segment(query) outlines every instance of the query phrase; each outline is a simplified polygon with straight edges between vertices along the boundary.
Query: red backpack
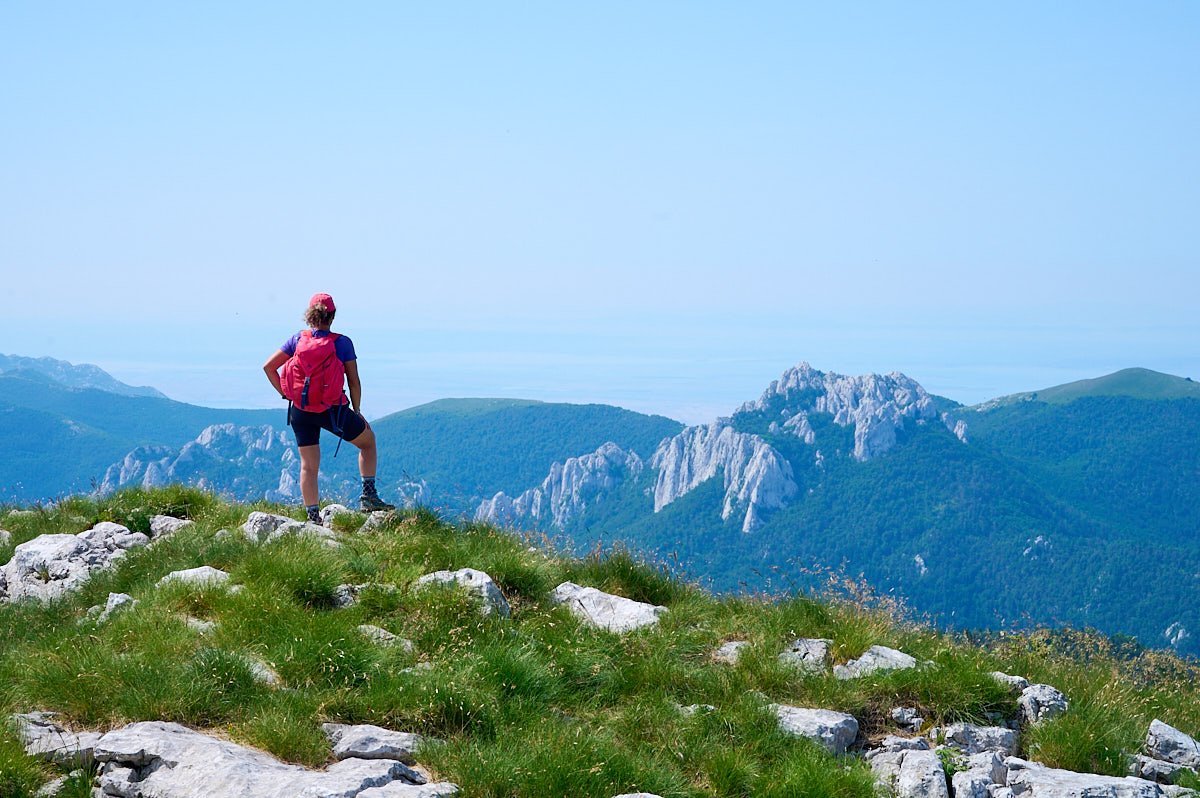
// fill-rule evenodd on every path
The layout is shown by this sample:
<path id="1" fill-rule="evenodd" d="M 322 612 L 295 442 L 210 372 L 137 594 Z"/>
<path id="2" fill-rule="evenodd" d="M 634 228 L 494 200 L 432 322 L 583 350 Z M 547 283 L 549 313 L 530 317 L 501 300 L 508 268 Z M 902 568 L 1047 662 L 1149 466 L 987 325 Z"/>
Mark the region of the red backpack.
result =
<path id="1" fill-rule="evenodd" d="M 344 364 L 336 355 L 336 342 L 340 335 L 334 332 L 322 337 L 315 337 L 310 330 L 304 330 L 301 334 L 292 357 L 284 364 L 281 379 L 284 394 L 297 408 L 309 412 L 322 412 L 332 407 L 345 403 L 343 387 L 345 376 Z"/>

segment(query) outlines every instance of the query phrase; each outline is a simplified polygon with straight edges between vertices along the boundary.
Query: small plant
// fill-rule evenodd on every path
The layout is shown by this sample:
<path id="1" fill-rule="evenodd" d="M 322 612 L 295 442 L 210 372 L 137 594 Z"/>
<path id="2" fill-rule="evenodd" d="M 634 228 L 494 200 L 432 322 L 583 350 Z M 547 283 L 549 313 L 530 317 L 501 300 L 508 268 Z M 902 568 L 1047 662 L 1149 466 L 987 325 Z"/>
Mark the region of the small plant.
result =
<path id="1" fill-rule="evenodd" d="M 34 565 L 34 571 L 41 582 L 46 583 L 51 582 L 50 568 L 47 562 L 43 561 L 40 561 Z"/>

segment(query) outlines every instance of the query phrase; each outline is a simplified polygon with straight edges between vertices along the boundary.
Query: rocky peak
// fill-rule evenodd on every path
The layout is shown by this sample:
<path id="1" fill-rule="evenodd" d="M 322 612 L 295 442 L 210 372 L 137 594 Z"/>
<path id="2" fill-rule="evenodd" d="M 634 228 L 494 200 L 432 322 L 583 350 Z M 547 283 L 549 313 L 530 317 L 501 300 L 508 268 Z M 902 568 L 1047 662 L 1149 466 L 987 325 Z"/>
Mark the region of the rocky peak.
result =
<path id="1" fill-rule="evenodd" d="M 807 416 L 812 413 L 830 414 L 837 425 L 855 427 L 854 457 L 862 462 L 886 451 L 896 444 L 898 431 L 911 419 L 921 423 L 939 418 L 935 400 L 915 381 L 897 371 L 885 375 L 871 374 L 854 377 L 816 370 L 805 361 L 784 372 L 780 379 L 773 381 L 758 400 L 744 404 L 735 415 L 754 413 L 763 413 L 772 416 L 773 429 L 787 429 L 810 443 L 816 440 Z"/>

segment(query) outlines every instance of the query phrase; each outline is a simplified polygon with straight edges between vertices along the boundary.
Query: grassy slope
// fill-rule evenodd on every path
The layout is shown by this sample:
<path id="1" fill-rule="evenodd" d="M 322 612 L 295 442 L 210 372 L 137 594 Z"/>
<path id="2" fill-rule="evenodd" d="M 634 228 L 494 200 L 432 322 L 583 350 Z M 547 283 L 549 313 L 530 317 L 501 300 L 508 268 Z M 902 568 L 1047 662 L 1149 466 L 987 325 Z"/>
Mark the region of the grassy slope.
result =
<path id="1" fill-rule="evenodd" d="M 1200 384 L 1191 379 L 1140 368 L 1128 368 L 1097 378 L 1081 380 L 1031 392 L 1026 392 L 998 398 L 985 403 L 983 407 L 1000 406 L 1027 401 L 1038 401 L 1053 404 L 1064 404 L 1086 397 L 1119 396 L 1150 400 L 1191 398 L 1200 399 Z"/>
<path id="2" fill-rule="evenodd" d="M 527 542 L 485 526 L 449 527 L 425 511 L 407 513 L 370 534 L 355 534 L 360 518 L 343 518 L 339 550 L 297 539 L 259 547 L 215 532 L 238 525 L 251 508 L 225 505 L 194 491 L 127 492 L 100 503 L 73 498 L 54 510 L 5 519 L 17 543 L 44 532 L 76 532 L 105 517 L 140 527 L 155 510 L 192 516 L 198 525 L 128 556 L 116 569 L 94 577 L 78 595 L 56 605 L 0 605 L 0 712 L 53 708 L 75 723 L 104 728 L 135 720 L 166 719 L 220 730 L 291 761 L 322 766 L 330 754 L 320 721 L 367 722 L 427 734 L 448 743 L 425 750 L 418 760 L 464 788 L 463 796 L 577 796 L 600 798 L 641 789 L 667 796 L 871 796 L 871 778 L 857 758 L 836 762 L 813 744 L 779 734 L 765 703 L 774 701 L 853 712 L 869 737 L 892 731 L 887 711 L 895 705 L 915 705 L 931 721 L 980 720 L 989 712 L 1013 715 L 1014 700 L 986 675 L 997 668 L 1060 686 L 1072 701 L 1071 712 L 1027 737 L 1023 753 L 1053 765 L 1117 773 L 1155 716 L 1193 733 L 1200 731 L 1200 690 L 1196 668 L 1161 654 L 1124 655 L 1102 638 L 1086 635 L 1013 637 L 983 649 L 901 621 L 894 606 L 874 604 L 860 590 L 855 601 L 807 598 L 716 598 L 617 552 L 576 561 L 528 548 Z M 797 636 L 830 637 L 839 661 L 882 642 L 932 661 L 934 667 L 842 683 L 828 676 L 804 676 L 778 665 L 776 654 Z M 586 628 L 546 600 L 546 592 L 565 578 L 671 608 L 658 628 L 620 636 Z M 444 590 L 413 591 L 416 578 L 433 569 L 467 567 L 484 569 L 496 579 L 514 608 L 511 620 L 481 617 L 467 596 Z M 13 738 L 0 734 L 0 794 L 29 796 L 48 771 L 21 756 Z M 155 589 L 156 581 L 171 570 L 203 564 L 225 568 L 245 590 Z M 131 592 L 141 602 L 101 627 L 85 619 L 85 607 L 103 602 L 109 591 Z M 360 623 L 377 624 L 415 642 L 413 653 L 375 647 L 355 631 Z M 332 589 L 341 582 L 379 583 L 353 609 L 332 609 Z M 749 639 L 751 650 L 735 668 L 714 663 L 708 655 L 722 640 Z M 245 657 L 261 657 L 278 671 L 288 690 L 272 690 L 252 680 Z M 217 622 L 217 631 L 204 636 L 187 628 L 185 614 Z M 685 717 L 674 705 L 710 703 L 715 711 Z"/>

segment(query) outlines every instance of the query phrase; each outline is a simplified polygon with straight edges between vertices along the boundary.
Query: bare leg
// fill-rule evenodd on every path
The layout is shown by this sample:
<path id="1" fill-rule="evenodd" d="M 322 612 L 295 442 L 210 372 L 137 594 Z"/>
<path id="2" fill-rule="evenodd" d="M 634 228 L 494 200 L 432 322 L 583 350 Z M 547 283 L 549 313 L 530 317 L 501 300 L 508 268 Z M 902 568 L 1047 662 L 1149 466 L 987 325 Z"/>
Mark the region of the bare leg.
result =
<path id="1" fill-rule="evenodd" d="M 300 476 L 300 484 L 303 501 L 306 506 L 314 505 L 319 503 L 318 478 L 320 459 L 320 448 L 318 443 L 313 445 L 298 447 L 301 461 Z"/>
<path id="2" fill-rule="evenodd" d="M 376 476 L 377 462 L 377 453 L 376 436 L 369 423 L 363 433 L 349 442 L 359 449 L 359 468 L 361 476 L 372 477 Z"/>

